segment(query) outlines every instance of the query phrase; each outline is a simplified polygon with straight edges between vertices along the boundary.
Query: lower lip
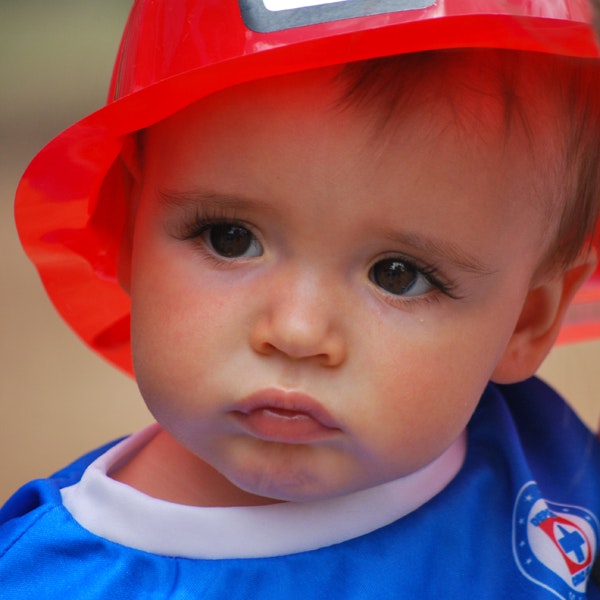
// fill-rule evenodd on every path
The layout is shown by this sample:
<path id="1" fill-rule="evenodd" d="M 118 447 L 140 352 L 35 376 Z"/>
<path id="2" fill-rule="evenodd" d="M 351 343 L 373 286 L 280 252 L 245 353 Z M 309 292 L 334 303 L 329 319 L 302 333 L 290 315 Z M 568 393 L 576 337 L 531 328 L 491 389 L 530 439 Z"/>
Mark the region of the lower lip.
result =
<path id="1" fill-rule="evenodd" d="M 307 413 L 281 409 L 273 407 L 263 407 L 246 412 L 237 411 L 232 414 L 239 424 L 248 432 L 258 438 L 268 441 L 293 444 L 299 444 L 320 441 L 331 437 L 338 433 L 340 429 L 328 427 Z"/>

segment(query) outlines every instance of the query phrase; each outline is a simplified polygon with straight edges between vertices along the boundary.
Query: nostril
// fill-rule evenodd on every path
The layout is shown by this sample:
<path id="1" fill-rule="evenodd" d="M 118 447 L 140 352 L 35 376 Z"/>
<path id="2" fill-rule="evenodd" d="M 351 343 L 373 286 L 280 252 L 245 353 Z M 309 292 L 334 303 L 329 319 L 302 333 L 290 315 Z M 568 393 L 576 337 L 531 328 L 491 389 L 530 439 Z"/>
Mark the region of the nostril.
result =
<path id="1" fill-rule="evenodd" d="M 336 366 L 345 360 L 347 350 L 345 339 L 339 333 L 323 328 L 319 329 L 315 327 L 300 328 L 277 322 L 265 320 L 255 326 L 251 333 L 250 344 L 255 352 L 263 356 L 281 355 L 293 361 L 308 360 L 316 361 L 323 366 Z"/>

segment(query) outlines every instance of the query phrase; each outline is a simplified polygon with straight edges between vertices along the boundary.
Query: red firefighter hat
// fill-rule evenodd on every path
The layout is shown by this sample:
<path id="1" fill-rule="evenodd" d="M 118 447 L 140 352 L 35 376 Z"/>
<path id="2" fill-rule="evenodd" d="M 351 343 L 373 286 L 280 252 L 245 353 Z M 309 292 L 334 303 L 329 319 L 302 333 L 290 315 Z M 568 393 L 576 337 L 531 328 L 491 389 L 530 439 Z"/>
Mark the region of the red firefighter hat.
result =
<path id="1" fill-rule="evenodd" d="M 425 50 L 469 47 L 514 49 L 583 57 L 598 57 L 586 0 L 290 0 L 137 0 L 133 5 L 117 57 L 107 105 L 60 134 L 35 157 L 24 174 L 17 191 L 15 213 L 22 244 L 38 270 L 50 298 L 63 318 L 90 347 L 124 371 L 132 372 L 129 331 L 129 299 L 117 282 L 117 258 L 124 225 L 129 184 L 118 159 L 131 142 L 131 134 L 147 127 L 207 95 L 247 81 L 363 59 Z M 578 296 L 561 336 L 562 341 L 592 338 L 600 333 L 600 280 L 592 279 Z"/>

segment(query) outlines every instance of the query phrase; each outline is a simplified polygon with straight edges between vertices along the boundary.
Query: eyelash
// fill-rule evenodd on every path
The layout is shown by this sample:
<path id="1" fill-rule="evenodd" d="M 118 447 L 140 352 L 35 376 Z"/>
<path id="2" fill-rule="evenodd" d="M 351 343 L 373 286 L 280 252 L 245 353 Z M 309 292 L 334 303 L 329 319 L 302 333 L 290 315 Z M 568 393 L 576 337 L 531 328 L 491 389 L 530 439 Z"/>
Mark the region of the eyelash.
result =
<path id="1" fill-rule="evenodd" d="M 445 295 L 446 295 L 453 299 L 460 299 L 460 296 L 456 292 L 456 284 L 443 277 L 436 266 L 431 266 L 419 269 L 425 278 L 436 288 Z"/>
<path id="2" fill-rule="evenodd" d="M 253 226 L 216 207 L 205 209 L 198 207 L 195 213 L 183 217 L 172 232 L 175 239 L 192 243 L 202 254 L 205 259 L 209 260 L 219 268 L 230 268 L 240 263 L 238 261 L 249 260 L 263 254 L 263 246 Z M 220 226 L 227 227 L 230 231 L 236 228 L 247 231 L 250 235 L 248 242 L 248 247 L 243 250 L 242 254 L 256 252 L 247 256 L 238 255 L 233 247 L 234 253 L 229 256 L 214 246 L 210 237 L 211 231 Z M 232 235 L 230 241 L 234 246 L 239 239 Z"/>
<path id="3" fill-rule="evenodd" d="M 211 210 L 204 210 L 199 206 L 193 215 L 186 215 L 178 226 L 175 237 L 183 241 L 192 240 L 198 237 L 208 229 L 213 226 L 226 223 L 248 228 L 248 226 L 231 215 L 225 214 L 225 211 L 219 211 L 216 207 Z"/>
<path id="4" fill-rule="evenodd" d="M 457 292 L 457 286 L 454 282 L 442 277 L 437 268 L 433 267 L 429 267 L 429 268 L 421 270 L 422 273 L 433 286 L 443 295 L 453 300 L 460 300 L 464 297 Z M 434 294 L 429 297 L 432 299 L 439 299 L 439 295 Z"/>
<path id="5" fill-rule="evenodd" d="M 256 240 L 260 243 L 253 226 L 230 215 L 225 214 L 225 211 L 214 210 L 202 212 L 199 208 L 196 213 L 188 219 L 184 219 L 177 229 L 174 237 L 182 241 L 190 241 L 194 242 L 203 249 L 208 257 L 213 259 L 220 264 L 223 263 L 228 264 L 232 261 L 215 253 L 204 238 L 204 234 L 213 228 L 219 226 L 225 226 L 238 227 L 249 231 Z"/>
<path id="6" fill-rule="evenodd" d="M 229 259 L 218 254 L 204 238 L 204 234 L 215 226 L 225 225 L 247 229 L 260 245 L 260 241 L 254 230 L 253 226 L 221 211 L 216 207 L 209 211 L 202 212 L 199 208 L 193 216 L 181 225 L 176 235 L 176 239 L 195 241 L 202 249 L 207 257 L 219 265 L 231 265 L 234 259 Z M 435 265 L 423 265 L 411 258 L 404 257 L 400 255 L 391 256 L 381 258 L 373 264 L 369 271 L 379 262 L 388 259 L 396 260 L 424 278 L 433 288 L 430 293 L 426 293 L 413 296 L 395 294 L 380 286 L 369 277 L 369 278 L 391 301 L 405 304 L 410 303 L 438 301 L 444 296 L 458 301 L 462 298 L 456 291 L 456 284 L 443 275 Z"/>
<path id="7" fill-rule="evenodd" d="M 434 265 L 424 265 L 412 258 L 408 258 L 400 255 L 386 257 L 402 263 L 426 279 L 426 280 L 433 288 L 430 293 L 421 294 L 416 296 L 398 295 L 388 292 L 384 288 L 380 288 L 392 301 L 405 304 L 410 303 L 416 303 L 440 301 L 442 295 L 454 300 L 459 300 L 463 297 L 457 292 L 457 285 L 441 273 L 440 269 Z M 385 257 L 373 263 L 373 266 L 386 258 Z"/>

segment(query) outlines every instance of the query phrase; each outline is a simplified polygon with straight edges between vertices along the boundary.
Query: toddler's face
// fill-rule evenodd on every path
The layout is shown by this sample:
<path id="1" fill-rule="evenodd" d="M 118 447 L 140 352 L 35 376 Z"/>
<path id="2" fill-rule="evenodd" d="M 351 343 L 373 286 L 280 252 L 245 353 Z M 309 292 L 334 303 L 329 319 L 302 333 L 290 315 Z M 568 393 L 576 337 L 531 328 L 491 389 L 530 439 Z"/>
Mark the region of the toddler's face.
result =
<path id="1" fill-rule="evenodd" d="M 131 283 L 133 352 L 137 379 L 149 408 L 171 436 L 246 492 L 278 499 L 300 500 L 327 497 L 371 486 L 412 473 L 441 454 L 464 429 L 515 328 L 540 254 L 541 220 L 534 202 L 528 202 L 527 158 L 514 147 L 470 139 L 435 117 L 408 116 L 379 141 L 356 108 L 339 109 L 330 71 L 252 84 L 214 96 L 148 130 L 144 174 L 134 236 Z"/>

